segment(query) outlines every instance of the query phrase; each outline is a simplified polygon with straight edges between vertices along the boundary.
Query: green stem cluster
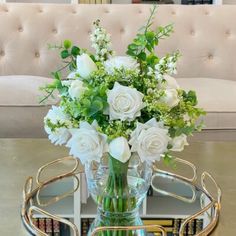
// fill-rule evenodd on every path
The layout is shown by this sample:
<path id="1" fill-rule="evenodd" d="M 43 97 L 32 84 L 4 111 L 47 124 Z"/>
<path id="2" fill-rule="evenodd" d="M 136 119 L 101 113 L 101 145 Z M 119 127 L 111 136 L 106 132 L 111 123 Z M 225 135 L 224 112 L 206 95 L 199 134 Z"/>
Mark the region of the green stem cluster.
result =
<path id="1" fill-rule="evenodd" d="M 109 174 L 106 187 L 103 195 L 98 197 L 98 202 L 102 207 L 103 212 L 107 213 L 111 216 L 112 212 L 116 215 L 132 211 L 136 206 L 136 198 L 129 195 L 129 188 L 127 176 L 128 174 L 128 168 L 129 162 L 123 163 L 117 160 L 110 156 L 109 161 Z M 101 222 L 101 226 L 112 226 L 117 225 L 121 226 L 130 225 L 129 220 L 124 217 L 119 218 L 119 216 L 110 217 L 108 215 L 108 219 Z M 107 231 L 99 235 L 102 236 L 123 236 L 128 235 L 133 236 L 132 231 L 129 232 L 125 231 L 120 230 L 116 231 Z"/>

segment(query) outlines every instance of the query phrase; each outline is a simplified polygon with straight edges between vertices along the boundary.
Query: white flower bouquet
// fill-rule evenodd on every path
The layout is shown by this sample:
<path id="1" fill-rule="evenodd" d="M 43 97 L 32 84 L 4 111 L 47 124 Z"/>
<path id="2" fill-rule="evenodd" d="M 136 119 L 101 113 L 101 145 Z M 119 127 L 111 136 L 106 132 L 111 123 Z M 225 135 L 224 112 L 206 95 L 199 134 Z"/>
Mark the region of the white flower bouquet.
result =
<path id="1" fill-rule="evenodd" d="M 194 91 L 185 91 L 180 88 L 177 81 L 169 75 L 176 74 L 176 63 L 180 55 L 177 51 L 160 58 L 155 52 L 155 48 L 161 40 L 169 36 L 173 30 L 172 24 L 151 30 L 155 10 L 155 6 L 145 26 L 141 28 L 137 35 L 129 45 L 125 56 L 115 56 L 112 47 L 109 34 L 100 25 L 99 21 L 94 22 L 94 30 L 91 35 L 91 41 L 96 53 L 91 53 L 86 50 L 72 45 L 71 41 L 67 40 L 59 47 L 62 59 L 66 61 L 66 66 L 70 71 L 66 79 L 61 75 L 60 70 L 53 73 L 54 77 L 54 82 L 43 89 L 48 93 L 45 99 L 51 95 L 56 89 L 59 93 L 60 102 L 58 107 L 53 106 L 44 119 L 45 129 L 51 141 L 58 145 L 66 145 L 70 150 L 70 155 L 80 159 L 81 163 L 87 165 L 95 161 L 100 162 L 103 156 L 107 155 L 110 159 L 112 172 L 117 178 L 108 179 L 104 191 L 116 193 L 127 191 L 128 185 L 125 179 L 130 159 L 133 154 L 137 154 L 142 162 L 152 163 L 161 159 L 168 163 L 174 160 L 171 154 L 172 151 L 182 151 L 187 144 L 187 136 L 200 129 L 201 125 L 196 125 L 196 119 L 205 112 L 196 107 L 197 99 Z M 123 212 L 130 210 L 130 208 L 124 208 L 126 201 L 110 202 L 104 197 L 104 210 Z M 113 184 L 121 178 L 125 185 Z"/>

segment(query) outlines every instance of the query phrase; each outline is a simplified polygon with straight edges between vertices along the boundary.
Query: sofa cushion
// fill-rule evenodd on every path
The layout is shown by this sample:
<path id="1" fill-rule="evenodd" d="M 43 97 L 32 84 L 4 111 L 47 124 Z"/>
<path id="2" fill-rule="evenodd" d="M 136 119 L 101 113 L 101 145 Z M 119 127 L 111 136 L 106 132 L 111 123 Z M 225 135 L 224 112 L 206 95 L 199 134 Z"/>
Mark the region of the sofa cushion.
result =
<path id="1" fill-rule="evenodd" d="M 236 81 L 231 81 L 218 79 L 208 78 L 177 78 L 178 83 L 181 87 L 186 90 L 195 90 L 197 94 L 199 103 L 198 106 L 203 108 L 207 113 L 206 117 L 204 118 L 206 129 L 236 129 Z"/>
<path id="2" fill-rule="evenodd" d="M 51 105 L 56 103 L 56 101 L 52 99 L 49 98 L 44 104 L 40 104 L 39 101 L 40 101 L 40 97 L 42 97 L 43 93 L 39 88 L 44 86 L 47 84 L 52 82 L 52 79 L 43 77 L 36 76 L 32 76 L 17 75 L 13 76 L 0 76 L 0 106 L 38 106 Z"/>
<path id="3" fill-rule="evenodd" d="M 49 109 L 51 105 L 56 103 L 56 100 L 50 99 L 43 104 L 39 104 L 39 99 L 42 93 L 39 88 L 52 81 L 52 79 L 42 77 L 32 76 L 0 76 L 0 138 L 15 138 L 40 137 L 44 137 L 45 133 L 43 127 L 43 119 Z"/>

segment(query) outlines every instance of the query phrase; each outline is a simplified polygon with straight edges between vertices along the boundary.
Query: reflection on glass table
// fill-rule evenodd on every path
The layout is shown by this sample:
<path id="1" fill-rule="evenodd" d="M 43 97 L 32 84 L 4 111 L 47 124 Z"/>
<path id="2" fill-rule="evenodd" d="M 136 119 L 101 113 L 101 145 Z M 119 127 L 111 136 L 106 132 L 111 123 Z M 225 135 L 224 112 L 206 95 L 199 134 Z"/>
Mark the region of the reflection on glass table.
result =
<path id="1" fill-rule="evenodd" d="M 56 235 L 67 236 L 78 235 L 85 236 L 96 214 L 96 205 L 88 194 L 86 187 L 86 179 L 83 170 L 79 169 L 78 163 L 75 159 L 68 157 L 50 163 L 40 168 L 36 178 L 36 185 L 33 187 L 33 178 L 29 177 L 25 185 L 23 197 L 24 198 L 21 215 L 24 224 L 29 233 L 33 235 Z M 220 202 L 221 192 L 219 188 L 212 177 L 206 171 L 201 175 L 201 184 L 196 184 L 196 172 L 193 165 L 193 177 L 189 178 L 176 174 L 158 169 L 153 165 L 154 173 L 152 179 L 152 185 L 144 202 L 140 210 L 144 225 L 139 228 L 132 228 L 133 232 L 139 232 L 140 228 L 144 227 L 148 236 L 155 235 L 181 236 L 184 235 L 207 235 L 213 230 L 217 223 L 220 209 Z M 118 229 L 112 227 L 106 230 L 106 236 Z M 93 235 L 101 235 L 103 228 L 97 230 Z M 124 236 L 126 231 L 131 229 L 123 226 Z M 187 164 L 183 160 L 177 159 L 181 164 Z M 214 186 L 209 190 L 208 185 Z"/>

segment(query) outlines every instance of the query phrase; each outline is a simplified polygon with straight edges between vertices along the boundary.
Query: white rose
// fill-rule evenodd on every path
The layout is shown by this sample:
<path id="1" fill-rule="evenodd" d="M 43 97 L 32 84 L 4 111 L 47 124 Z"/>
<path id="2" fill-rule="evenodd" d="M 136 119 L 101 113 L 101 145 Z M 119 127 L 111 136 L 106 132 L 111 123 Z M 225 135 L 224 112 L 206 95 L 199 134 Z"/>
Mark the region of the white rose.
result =
<path id="1" fill-rule="evenodd" d="M 84 83 L 82 81 L 78 80 L 75 80 L 71 82 L 68 92 L 71 98 L 73 99 L 77 99 L 83 94 L 86 89 L 84 86 Z"/>
<path id="2" fill-rule="evenodd" d="M 114 73 L 115 69 L 123 69 L 136 70 L 139 66 L 136 60 L 130 57 L 126 56 L 116 56 L 104 62 L 104 64 L 106 71 L 110 74 Z"/>
<path id="3" fill-rule="evenodd" d="M 119 137 L 111 141 L 111 143 L 109 145 L 109 152 L 113 158 L 117 159 L 118 160 L 123 163 L 127 162 L 129 159 L 131 155 L 131 153 L 127 139 L 123 137 Z"/>
<path id="4" fill-rule="evenodd" d="M 66 143 L 68 140 L 70 136 L 70 134 L 69 129 L 73 127 L 69 115 L 67 115 L 61 107 L 52 106 L 52 107 L 48 112 L 44 119 L 45 129 L 45 130 L 49 136 L 48 137 L 51 142 L 57 145 L 61 145 Z"/>
<path id="5" fill-rule="evenodd" d="M 188 145 L 187 138 L 188 137 L 184 134 L 179 135 L 181 136 L 174 137 L 170 143 L 172 146 L 171 150 L 173 151 L 177 151 L 178 152 L 183 151 L 185 145 Z"/>
<path id="6" fill-rule="evenodd" d="M 123 86 L 116 82 L 112 90 L 109 90 L 107 94 L 108 97 L 109 111 L 110 120 L 120 119 L 121 121 L 128 120 L 132 121 L 133 120 L 137 117 L 141 115 L 141 110 L 144 106 L 144 104 L 142 100 L 144 95 L 138 91 L 134 88 Z"/>
<path id="7" fill-rule="evenodd" d="M 166 104 L 171 108 L 172 108 L 178 105 L 178 104 L 180 100 L 178 96 L 178 91 L 175 89 L 168 89 L 164 91 L 165 93 L 165 95 L 160 99 L 161 101 L 162 102 Z"/>
<path id="8" fill-rule="evenodd" d="M 161 155 L 165 152 L 167 151 L 167 147 L 170 140 L 170 138 L 168 134 L 168 129 L 165 128 L 162 123 L 158 122 L 153 118 L 144 124 L 138 123 L 136 129 L 132 132 L 131 137 L 129 144 L 132 145 L 131 150 L 133 152 L 137 152 L 139 155 L 141 160 L 144 161 L 150 161 L 152 162 L 156 160 L 160 160 Z"/>
<path id="9" fill-rule="evenodd" d="M 107 144 L 106 142 L 107 138 L 105 134 L 98 133 L 96 129 L 97 125 L 96 121 L 95 123 L 94 121 L 91 126 L 88 122 L 80 122 L 80 128 L 71 130 L 72 135 L 71 139 L 68 142 L 66 146 L 70 148 L 70 155 L 72 155 L 80 159 L 83 164 L 87 163 L 85 162 L 90 162 L 94 160 L 96 161 L 100 161 L 100 160 L 103 155 L 107 150 Z"/>
<path id="10" fill-rule="evenodd" d="M 77 56 L 77 68 L 76 72 L 83 78 L 88 78 L 92 72 L 96 71 L 97 69 L 97 67 L 93 60 L 91 59 L 89 55 L 84 53 L 83 55 Z"/>

